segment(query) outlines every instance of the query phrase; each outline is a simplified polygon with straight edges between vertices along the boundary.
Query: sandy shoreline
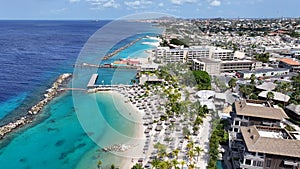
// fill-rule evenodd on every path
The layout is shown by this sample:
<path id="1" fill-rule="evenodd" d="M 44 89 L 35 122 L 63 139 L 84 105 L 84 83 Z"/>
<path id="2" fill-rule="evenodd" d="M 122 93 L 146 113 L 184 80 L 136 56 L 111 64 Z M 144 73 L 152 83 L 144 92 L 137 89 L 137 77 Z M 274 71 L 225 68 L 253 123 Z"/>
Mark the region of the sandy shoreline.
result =
<path id="1" fill-rule="evenodd" d="M 143 132 L 144 130 L 143 121 L 142 117 L 144 112 L 140 111 L 138 108 L 128 101 L 128 99 L 126 98 L 117 91 L 102 91 L 96 93 L 99 94 L 103 93 L 111 95 L 116 107 L 121 114 L 126 118 L 136 123 L 132 140 L 127 140 L 129 141 L 122 144 L 126 144 L 130 145 L 134 144 L 138 144 L 139 146 L 134 147 L 126 151 L 121 153 L 117 153 L 120 159 L 121 158 L 123 159 L 115 165 L 118 167 L 120 167 L 120 169 L 130 169 L 138 160 L 137 155 L 139 156 L 143 154 L 143 151 L 141 146 L 143 146 L 144 142 L 143 142 L 146 138 L 144 133 Z M 132 112 L 130 114 L 126 113 L 128 112 Z M 133 163 L 132 161 L 133 158 Z"/>

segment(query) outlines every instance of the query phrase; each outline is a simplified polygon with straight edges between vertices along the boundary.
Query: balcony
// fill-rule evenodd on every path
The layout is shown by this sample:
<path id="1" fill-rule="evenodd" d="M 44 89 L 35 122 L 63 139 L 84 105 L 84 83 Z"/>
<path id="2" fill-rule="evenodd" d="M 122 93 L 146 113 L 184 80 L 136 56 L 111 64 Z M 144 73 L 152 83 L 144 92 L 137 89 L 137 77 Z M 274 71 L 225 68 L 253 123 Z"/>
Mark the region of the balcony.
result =
<path id="1" fill-rule="evenodd" d="M 300 162 L 297 162 L 289 160 L 284 160 L 284 165 L 291 166 L 295 166 L 296 168 L 299 164 L 300 166 Z"/>

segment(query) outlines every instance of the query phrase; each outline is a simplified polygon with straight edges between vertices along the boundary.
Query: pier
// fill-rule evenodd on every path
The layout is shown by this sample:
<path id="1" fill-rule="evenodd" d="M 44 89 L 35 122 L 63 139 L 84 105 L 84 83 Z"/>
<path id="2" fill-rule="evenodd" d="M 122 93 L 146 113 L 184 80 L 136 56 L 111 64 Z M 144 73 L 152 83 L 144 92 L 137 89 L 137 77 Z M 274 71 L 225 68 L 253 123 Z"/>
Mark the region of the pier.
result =
<path id="1" fill-rule="evenodd" d="M 99 85 L 95 84 L 98 78 L 98 74 L 92 74 L 90 79 L 87 85 L 88 91 L 88 92 L 105 91 L 113 90 L 113 89 L 125 87 L 130 87 L 134 85 L 117 84 L 113 85 L 114 84 L 103 85 Z"/>

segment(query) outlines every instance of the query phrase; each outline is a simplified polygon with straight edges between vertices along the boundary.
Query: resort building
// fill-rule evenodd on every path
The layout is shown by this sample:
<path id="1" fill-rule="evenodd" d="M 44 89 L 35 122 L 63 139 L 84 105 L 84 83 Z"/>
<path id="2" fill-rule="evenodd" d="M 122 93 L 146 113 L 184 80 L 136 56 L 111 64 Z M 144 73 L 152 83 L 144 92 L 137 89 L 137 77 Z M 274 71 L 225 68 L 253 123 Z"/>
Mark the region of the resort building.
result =
<path id="1" fill-rule="evenodd" d="M 165 63 L 185 63 L 187 59 L 187 50 L 177 49 L 172 49 L 165 51 L 165 54 L 164 59 L 163 57 Z"/>
<path id="2" fill-rule="evenodd" d="M 157 48 L 154 53 L 155 57 L 155 60 L 158 62 L 163 62 L 164 59 L 166 55 L 166 51 L 170 50 L 170 48 L 168 47 L 157 47 Z"/>
<path id="3" fill-rule="evenodd" d="M 185 63 L 186 61 L 191 62 L 195 59 L 208 58 L 224 60 L 232 60 L 234 59 L 234 55 L 232 50 L 226 50 L 218 47 L 206 46 L 192 46 L 188 48 L 179 48 L 171 49 L 168 47 L 157 47 L 157 48 L 154 53 L 156 62 L 169 63 L 175 62 L 180 63 Z"/>
<path id="4" fill-rule="evenodd" d="M 248 60 L 233 60 L 231 61 L 222 61 L 220 67 L 220 71 L 223 72 L 229 72 L 244 71 L 242 70 L 248 71 L 252 70 L 255 65 L 255 62 Z"/>
<path id="5" fill-rule="evenodd" d="M 288 58 L 282 58 L 284 59 L 280 59 L 279 63 L 279 67 L 286 68 L 290 70 L 292 72 L 300 72 L 300 61 L 299 63 L 296 59 Z"/>
<path id="6" fill-rule="evenodd" d="M 210 47 L 194 46 L 193 46 L 189 48 L 187 52 L 187 57 L 189 62 L 193 62 L 191 61 L 195 59 L 207 58 L 211 58 L 211 52 Z"/>
<path id="7" fill-rule="evenodd" d="M 257 169 L 298 169 L 300 166 L 300 140 L 295 139 L 284 129 L 275 127 L 255 126 L 251 126 L 247 127 L 241 127 L 242 142 L 239 149 L 240 159 L 239 168 L 246 169 L 254 168 Z"/>
<path id="8" fill-rule="evenodd" d="M 153 72 L 157 70 L 158 70 L 158 64 L 143 64 L 141 65 L 140 66 L 140 71 L 144 72 L 147 71 Z"/>
<path id="9" fill-rule="evenodd" d="M 242 126 L 246 126 L 259 125 L 272 127 L 273 126 L 283 126 L 282 121 L 288 117 L 282 108 L 281 108 L 277 106 L 272 106 L 269 102 L 265 101 L 257 100 L 239 100 L 241 101 L 236 101 L 233 106 L 233 112 L 231 116 L 232 117 L 231 134 L 232 140 L 238 139 L 237 134 L 240 133 L 240 127 Z"/>
<path id="10" fill-rule="evenodd" d="M 139 85 L 144 85 L 146 83 L 151 83 L 156 84 L 165 82 L 164 81 L 164 80 L 159 78 L 155 75 L 144 75 L 143 73 L 143 75 L 139 77 Z"/>
<path id="11" fill-rule="evenodd" d="M 220 74 L 220 61 L 212 60 L 214 59 L 204 58 L 199 58 L 201 59 L 196 60 L 198 59 L 193 59 L 192 65 L 193 70 L 200 70 L 205 71 L 209 74 Z"/>
<path id="12" fill-rule="evenodd" d="M 233 52 L 232 50 L 226 50 L 221 48 L 215 47 L 214 47 L 212 51 L 212 58 L 216 59 L 220 59 L 225 61 L 226 60 L 231 60 L 235 59 L 232 57 L 234 57 Z"/>
<path id="13" fill-rule="evenodd" d="M 258 69 L 254 71 L 245 70 L 243 71 L 239 71 L 237 72 L 237 76 L 241 78 L 249 79 L 253 73 L 257 78 L 260 77 L 270 77 L 283 75 L 287 75 L 289 73 L 289 69 L 285 68 L 276 68 L 274 69 Z"/>

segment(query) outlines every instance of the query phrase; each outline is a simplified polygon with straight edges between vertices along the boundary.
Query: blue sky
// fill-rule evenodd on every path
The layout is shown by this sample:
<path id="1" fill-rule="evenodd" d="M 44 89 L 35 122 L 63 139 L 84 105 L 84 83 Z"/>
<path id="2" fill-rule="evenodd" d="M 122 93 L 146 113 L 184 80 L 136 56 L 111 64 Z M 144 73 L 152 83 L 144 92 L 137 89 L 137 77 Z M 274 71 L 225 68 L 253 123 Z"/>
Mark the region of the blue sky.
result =
<path id="1" fill-rule="evenodd" d="M 252 17 L 258 18 L 265 17 L 299 17 L 300 15 L 299 9 L 300 5 L 300 0 L 0 0 L 0 19 L 100 19 L 113 19 L 132 14 L 144 12 L 160 12 L 184 18 L 202 18 L 225 17 L 225 18 Z"/>

